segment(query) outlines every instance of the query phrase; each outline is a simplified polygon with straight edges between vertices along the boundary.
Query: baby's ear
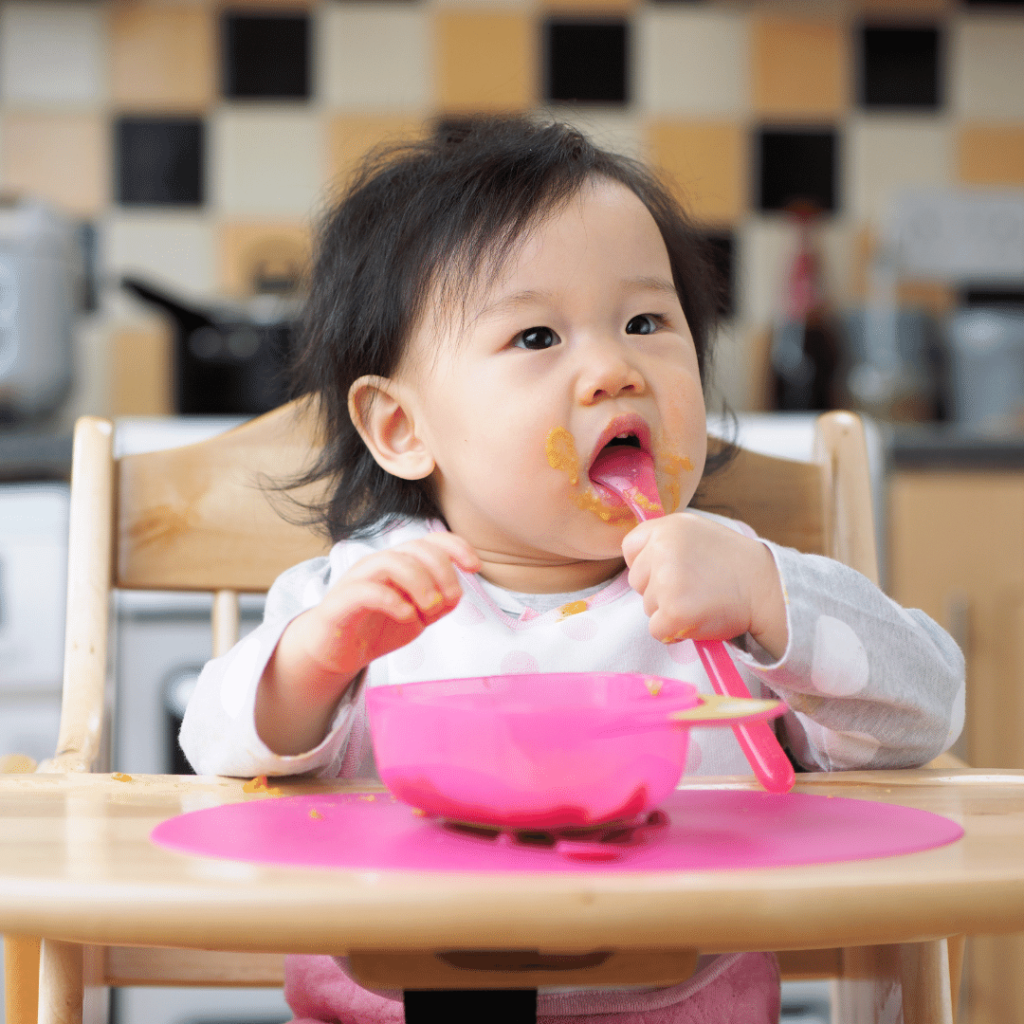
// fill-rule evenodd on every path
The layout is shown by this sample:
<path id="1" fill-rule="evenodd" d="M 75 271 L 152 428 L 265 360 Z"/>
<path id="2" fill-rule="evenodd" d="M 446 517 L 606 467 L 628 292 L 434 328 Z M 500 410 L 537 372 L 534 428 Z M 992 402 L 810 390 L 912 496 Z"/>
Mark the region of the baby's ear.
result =
<path id="1" fill-rule="evenodd" d="M 348 402 L 350 417 L 375 460 L 388 473 L 405 480 L 422 479 L 434 472 L 435 464 L 431 454 L 417 432 L 413 406 L 402 386 L 391 378 L 368 375 L 358 378 L 349 389 Z"/>

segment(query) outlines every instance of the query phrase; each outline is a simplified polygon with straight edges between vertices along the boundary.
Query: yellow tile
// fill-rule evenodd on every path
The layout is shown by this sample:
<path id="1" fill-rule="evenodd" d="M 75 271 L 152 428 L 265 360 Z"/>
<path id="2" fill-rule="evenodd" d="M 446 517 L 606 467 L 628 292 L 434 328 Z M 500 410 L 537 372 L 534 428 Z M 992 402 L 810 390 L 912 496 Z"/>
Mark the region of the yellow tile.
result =
<path id="1" fill-rule="evenodd" d="M 872 15 L 931 14 L 939 14 L 949 12 L 955 0 L 860 0 L 857 6 L 861 10 Z"/>
<path id="2" fill-rule="evenodd" d="M 192 6 L 166 7 L 120 4 L 113 7 L 111 13 L 111 62 L 110 66 L 112 98 L 119 107 L 126 110 L 205 110 L 213 101 L 216 91 L 216 34 L 213 11 L 206 7 Z"/>
<path id="3" fill-rule="evenodd" d="M 241 297 L 268 290 L 268 284 L 292 279 L 300 282 L 306 271 L 311 249 L 311 231 L 308 223 L 296 221 L 274 221 L 270 222 L 230 222 L 220 225 L 218 233 L 218 274 L 220 287 L 226 294 Z"/>
<path id="4" fill-rule="evenodd" d="M 169 326 L 160 324 L 152 327 L 125 327 L 115 332 L 111 339 L 110 366 L 110 392 L 111 414 L 117 416 L 154 416 L 167 415 L 173 412 L 173 335 Z"/>
<path id="5" fill-rule="evenodd" d="M 752 27 L 752 87 L 755 112 L 763 116 L 794 118 L 834 117 L 845 112 L 849 102 L 849 65 L 847 31 L 835 22 L 822 20 L 793 20 L 777 18 L 755 18 Z"/>
<path id="6" fill-rule="evenodd" d="M 90 113 L 10 112 L 4 118 L 0 137 L 2 147 L 0 179 L 5 189 L 39 197 L 70 213 L 90 216 L 99 212 L 107 203 L 109 192 L 109 133 L 104 118 Z"/>
<path id="7" fill-rule="evenodd" d="M 393 140 L 399 140 L 424 132 L 428 127 L 420 118 L 396 116 L 337 116 L 331 120 L 328 133 L 328 176 L 335 187 L 342 187 L 348 177 L 367 152 L 379 144 Z"/>
<path id="8" fill-rule="evenodd" d="M 537 103 L 537 71 L 538 33 L 531 17 L 522 14 L 486 11 L 451 10 L 437 12 L 435 34 L 438 107 L 442 114 L 527 110 Z"/>
<path id="9" fill-rule="evenodd" d="M 748 155 L 746 149 L 746 134 L 740 125 L 730 122 L 681 122 L 663 121 L 650 124 L 648 131 L 650 161 L 677 186 L 677 194 L 691 214 L 701 223 L 732 226 L 745 212 L 748 199 Z"/>
<path id="10" fill-rule="evenodd" d="M 1024 125 L 1000 125 L 969 124 L 961 127 L 957 143 L 957 168 L 959 180 L 967 184 L 1024 186 Z"/>

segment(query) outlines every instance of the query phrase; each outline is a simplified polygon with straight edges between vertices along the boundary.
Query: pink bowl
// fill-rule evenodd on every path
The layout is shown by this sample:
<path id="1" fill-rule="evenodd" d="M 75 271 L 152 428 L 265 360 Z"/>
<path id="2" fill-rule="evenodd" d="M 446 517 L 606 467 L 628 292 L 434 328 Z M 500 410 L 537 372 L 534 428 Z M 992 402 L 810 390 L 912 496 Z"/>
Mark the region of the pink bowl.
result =
<path id="1" fill-rule="evenodd" d="M 631 818 L 656 806 L 675 788 L 684 770 L 688 744 L 688 728 L 669 724 L 662 715 L 698 704 L 696 687 L 674 680 L 622 673 L 551 673 L 476 677 L 370 688 L 366 700 L 377 765 L 382 780 L 394 796 L 431 816 L 511 828 L 549 829 L 586 826 Z M 622 723 L 634 721 L 637 727 L 623 731 Z"/>

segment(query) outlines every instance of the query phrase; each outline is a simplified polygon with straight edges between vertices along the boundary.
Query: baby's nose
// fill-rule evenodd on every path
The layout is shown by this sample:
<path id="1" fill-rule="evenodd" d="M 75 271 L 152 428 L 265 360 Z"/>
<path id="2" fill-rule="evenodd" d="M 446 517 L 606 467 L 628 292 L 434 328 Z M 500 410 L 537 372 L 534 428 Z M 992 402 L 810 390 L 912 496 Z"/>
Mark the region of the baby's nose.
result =
<path id="1" fill-rule="evenodd" d="M 582 355 L 582 366 L 578 379 L 578 397 L 582 404 L 591 404 L 605 398 L 616 397 L 624 393 L 643 393 L 646 389 L 646 383 L 643 376 L 620 346 L 611 343 L 589 345 Z"/>

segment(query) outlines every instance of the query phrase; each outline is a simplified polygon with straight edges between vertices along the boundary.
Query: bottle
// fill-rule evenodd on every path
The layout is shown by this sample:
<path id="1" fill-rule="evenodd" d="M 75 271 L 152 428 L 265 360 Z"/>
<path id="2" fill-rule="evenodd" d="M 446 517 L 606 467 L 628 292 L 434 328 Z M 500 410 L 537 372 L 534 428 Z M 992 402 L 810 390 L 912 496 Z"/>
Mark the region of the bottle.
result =
<path id="1" fill-rule="evenodd" d="M 837 406 L 836 384 L 841 352 L 833 315 L 826 301 L 821 281 L 820 264 L 812 243 L 812 231 L 817 215 L 816 208 L 800 203 L 789 208 L 797 233 L 797 248 L 787 276 L 782 305 L 773 331 L 770 355 L 774 407 L 781 411 L 827 410 Z"/>

